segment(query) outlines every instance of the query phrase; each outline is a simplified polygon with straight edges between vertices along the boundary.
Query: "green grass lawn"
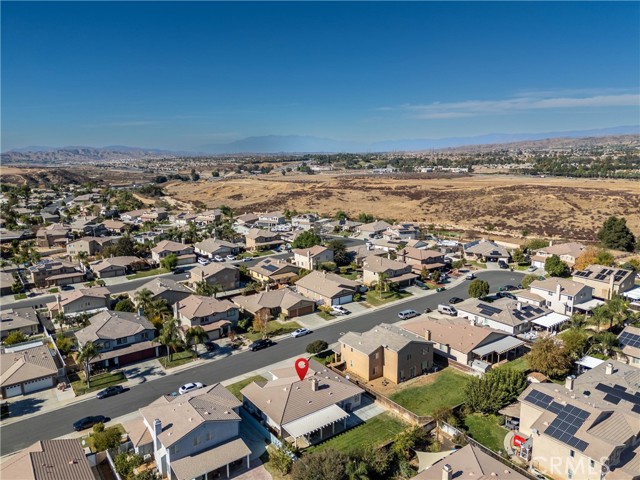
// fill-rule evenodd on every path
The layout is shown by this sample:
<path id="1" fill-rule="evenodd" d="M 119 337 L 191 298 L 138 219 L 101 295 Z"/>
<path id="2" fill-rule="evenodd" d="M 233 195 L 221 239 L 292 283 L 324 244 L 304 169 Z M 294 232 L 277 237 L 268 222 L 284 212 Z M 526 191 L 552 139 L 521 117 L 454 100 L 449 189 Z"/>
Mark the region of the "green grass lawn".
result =
<path id="1" fill-rule="evenodd" d="M 132 275 L 128 275 L 126 278 L 130 280 L 152 276 L 171 272 L 167 269 L 163 268 L 155 268 L 157 269 L 153 269 L 145 271 L 138 272 Z"/>
<path id="2" fill-rule="evenodd" d="M 347 454 L 361 447 L 376 448 L 390 440 L 396 435 L 409 426 L 389 413 L 383 413 L 343 433 L 333 437 L 326 441 L 310 447 L 305 450 L 305 454 L 330 448 L 332 448 Z"/>
<path id="3" fill-rule="evenodd" d="M 260 375 L 256 375 L 227 386 L 226 388 L 240 400 L 243 398 L 240 392 L 244 387 L 255 381 L 256 382 L 268 380 Z"/>
<path id="4" fill-rule="evenodd" d="M 437 373 L 434 381 L 427 385 L 407 388 L 390 396 L 391 400 L 403 406 L 418 415 L 427 416 L 432 415 L 439 410 L 456 406 L 464 402 L 464 390 L 471 377 L 452 368 L 448 368 Z"/>
<path id="5" fill-rule="evenodd" d="M 312 358 L 317 361 L 323 365 L 327 365 L 329 363 L 333 362 L 335 358 L 335 354 L 331 351 L 327 350 L 329 351 L 322 352 L 318 354 L 313 356 Z"/>
<path id="6" fill-rule="evenodd" d="M 373 306 L 379 306 L 405 298 L 412 296 L 410 292 L 403 291 L 397 292 L 385 292 L 380 295 L 376 292 L 370 290 L 365 293 L 364 297 L 364 301 L 368 303 Z"/>
<path id="7" fill-rule="evenodd" d="M 481 269 L 485 269 L 487 268 L 486 263 L 483 263 L 475 261 L 469 260 L 465 260 L 465 265 L 469 264 Z"/>
<path id="8" fill-rule="evenodd" d="M 26 299 L 27 297 L 26 293 L 20 293 L 18 294 L 14 294 L 14 299 L 17 300 Z"/>
<path id="9" fill-rule="evenodd" d="M 161 365 L 166 369 L 172 368 L 187 363 L 191 362 L 195 357 L 195 353 L 191 350 L 184 350 L 184 351 L 171 354 L 169 362 L 167 359 L 166 354 L 158 359 Z"/>
<path id="10" fill-rule="evenodd" d="M 57 288 L 51 288 L 48 292 L 53 294 L 54 293 L 58 293 L 59 291 L 59 289 Z"/>
<path id="11" fill-rule="evenodd" d="M 282 335 L 293 332 L 295 330 L 302 327 L 301 325 L 294 321 L 282 323 L 278 321 L 273 320 L 268 322 L 268 335 L 271 337 Z M 249 340 L 254 341 L 259 339 L 263 336 L 261 332 L 250 332 L 243 335 Z"/>
<path id="12" fill-rule="evenodd" d="M 322 318 L 327 321 L 335 319 L 336 317 L 327 312 L 320 310 L 319 309 L 316 313 Z"/>
<path id="13" fill-rule="evenodd" d="M 88 446 L 91 450 L 91 451 L 95 453 L 94 444 L 94 440 L 92 434 L 89 435 L 80 439 L 85 441 L 85 446 Z M 122 424 L 115 424 L 117 425 L 110 426 L 105 428 L 105 432 L 107 430 L 115 429 L 118 430 L 119 433 L 122 434 L 126 433 L 126 431 Z"/>
<path id="14" fill-rule="evenodd" d="M 528 358 L 525 354 L 515 360 L 508 362 L 503 366 L 511 368 L 521 371 L 526 372 L 530 370 Z"/>
<path id="15" fill-rule="evenodd" d="M 109 386 L 119 384 L 124 382 L 127 380 L 123 372 L 109 372 L 93 376 L 91 376 L 90 381 L 91 386 L 88 390 L 84 378 L 84 374 L 82 371 L 79 375 L 75 375 L 75 381 L 70 378 L 72 387 L 76 396 L 83 395 L 83 394 L 103 389 Z"/>
<path id="16" fill-rule="evenodd" d="M 469 436 L 478 442 L 496 452 L 504 449 L 503 441 L 508 431 L 498 424 L 498 417 L 494 415 L 488 415 L 484 416 L 479 414 L 471 414 L 464 418 L 464 424 Z"/>
<path id="17" fill-rule="evenodd" d="M 357 271 L 353 271 L 349 273 L 339 273 L 340 276 L 347 279 L 353 280 L 355 281 L 356 280 L 358 276 L 358 272 Z"/>

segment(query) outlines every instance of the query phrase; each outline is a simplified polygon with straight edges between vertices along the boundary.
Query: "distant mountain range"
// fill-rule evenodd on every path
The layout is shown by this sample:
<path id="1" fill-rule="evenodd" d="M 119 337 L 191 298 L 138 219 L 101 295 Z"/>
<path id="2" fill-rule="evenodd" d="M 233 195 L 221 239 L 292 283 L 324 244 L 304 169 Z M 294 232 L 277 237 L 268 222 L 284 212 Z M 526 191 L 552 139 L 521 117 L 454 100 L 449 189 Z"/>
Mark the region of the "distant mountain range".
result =
<path id="1" fill-rule="evenodd" d="M 176 151 L 139 147 L 117 146 L 98 147 L 76 146 L 59 147 L 33 146 L 15 149 L 2 154 L 2 160 L 6 162 L 37 161 L 35 162 L 93 160 L 127 158 L 146 158 L 162 156 L 193 156 L 231 154 L 325 153 L 350 152 L 354 153 L 404 151 L 419 151 L 481 145 L 495 145 L 518 142 L 570 138 L 602 137 L 624 135 L 640 135 L 640 125 L 598 129 L 557 132 L 509 134 L 491 134 L 469 137 L 454 137 L 434 139 L 413 139 L 391 140 L 367 143 L 343 141 L 312 136 L 288 135 L 274 135 L 249 137 L 228 143 L 203 145 L 192 151 Z"/>

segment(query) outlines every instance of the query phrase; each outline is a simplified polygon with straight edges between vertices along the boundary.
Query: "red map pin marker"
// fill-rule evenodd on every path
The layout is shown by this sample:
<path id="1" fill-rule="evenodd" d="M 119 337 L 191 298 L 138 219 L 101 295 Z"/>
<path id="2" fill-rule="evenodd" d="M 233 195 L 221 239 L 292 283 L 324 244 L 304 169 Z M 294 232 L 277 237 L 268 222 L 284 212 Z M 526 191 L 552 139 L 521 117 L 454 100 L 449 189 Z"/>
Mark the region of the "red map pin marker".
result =
<path id="1" fill-rule="evenodd" d="M 309 368 L 309 361 L 303 358 L 300 358 L 296 360 L 295 364 L 295 368 L 298 375 L 301 381 L 304 379 Z"/>

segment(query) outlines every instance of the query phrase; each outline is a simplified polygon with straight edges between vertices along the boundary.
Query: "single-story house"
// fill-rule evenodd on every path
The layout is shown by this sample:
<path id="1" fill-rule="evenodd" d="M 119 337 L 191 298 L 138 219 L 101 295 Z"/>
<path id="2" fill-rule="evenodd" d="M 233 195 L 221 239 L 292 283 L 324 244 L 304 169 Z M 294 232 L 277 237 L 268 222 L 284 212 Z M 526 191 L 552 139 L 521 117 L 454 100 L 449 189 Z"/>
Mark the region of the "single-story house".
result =
<path id="1" fill-rule="evenodd" d="M 19 331 L 28 336 L 37 334 L 43 330 L 40 318 L 37 310 L 32 307 L 16 308 L 13 307 L 0 311 L 0 338 L 5 339 L 11 332 Z"/>
<path id="2" fill-rule="evenodd" d="M 150 291 L 153 301 L 163 297 L 170 306 L 179 301 L 183 300 L 194 293 L 190 289 L 179 283 L 168 278 L 155 278 L 135 289 L 130 295 L 130 296 L 135 303 L 136 299 L 137 293 L 145 289 Z"/>
<path id="3" fill-rule="evenodd" d="M 104 259 L 90 264 L 90 268 L 98 278 L 111 278 L 125 275 L 140 270 L 148 269 L 149 267 L 148 263 L 143 259 L 133 256 L 119 256 Z"/>
<path id="4" fill-rule="evenodd" d="M 545 265 L 546 259 L 554 255 L 556 255 L 571 267 L 575 264 L 576 259 L 586 251 L 587 246 L 578 242 L 570 242 L 554 245 L 551 241 L 549 246 L 537 250 L 531 258 L 531 264 L 536 267 L 544 269 Z"/>
<path id="5" fill-rule="evenodd" d="M 384 221 L 380 220 L 358 226 L 356 230 L 357 233 L 365 237 L 371 237 L 375 235 L 381 235 L 392 226 Z"/>
<path id="6" fill-rule="evenodd" d="M 0 296 L 9 295 L 13 293 L 13 286 L 15 279 L 12 273 L 6 272 L 0 272 Z"/>
<path id="7" fill-rule="evenodd" d="M 485 240 L 477 240 L 463 245 L 464 255 L 466 259 L 484 261 L 482 262 L 503 260 L 507 263 L 510 259 L 510 255 L 507 248 L 494 242 Z"/>
<path id="8" fill-rule="evenodd" d="M 235 304 L 239 306 L 242 310 L 255 316 L 261 311 L 266 310 L 271 317 L 278 317 L 282 312 L 287 318 L 292 318 L 308 314 L 313 313 L 315 309 L 315 302 L 295 292 L 288 288 L 281 288 L 244 296 L 238 295 L 232 299 Z"/>
<path id="9" fill-rule="evenodd" d="M 241 246 L 233 243 L 218 239 L 209 238 L 194 244 L 195 251 L 198 255 L 205 256 L 209 258 L 213 258 L 217 255 L 223 257 L 230 255 L 235 255 L 240 252 Z"/>
<path id="10" fill-rule="evenodd" d="M 359 291 L 361 285 L 357 282 L 353 281 L 332 273 L 313 271 L 300 279 L 295 284 L 298 292 L 305 296 L 314 300 L 319 304 L 330 305 L 337 305 L 349 303 L 353 301 L 353 295 Z"/>
<path id="11" fill-rule="evenodd" d="M 618 337 L 618 343 L 620 348 L 626 359 L 628 364 L 635 367 L 640 368 L 640 328 L 629 325 L 627 325 Z"/>

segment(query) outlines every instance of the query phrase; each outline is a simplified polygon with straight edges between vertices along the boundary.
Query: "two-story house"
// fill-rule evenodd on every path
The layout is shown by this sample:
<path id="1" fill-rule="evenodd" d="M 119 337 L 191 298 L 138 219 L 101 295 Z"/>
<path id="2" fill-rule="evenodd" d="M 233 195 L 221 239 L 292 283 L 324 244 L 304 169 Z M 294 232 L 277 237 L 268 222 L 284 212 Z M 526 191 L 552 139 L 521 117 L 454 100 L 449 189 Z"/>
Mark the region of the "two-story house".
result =
<path id="1" fill-rule="evenodd" d="M 581 256 L 587 249 L 586 245 L 578 242 L 568 242 L 554 245 L 551 241 L 549 246 L 537 250 L 531 258 L 531 264 L 536 267 L 544 269 L 546 260 L 555 254 L 570 267 L 573 267 L 577 258 Z"/>
<path id="2" fill-rule="evenodd" d="M 562 278 L 552 277 L 544 280 L 536 280 L 530 284 L 530 292 L 543 298 L 545 306 L 555 312 L 571 316 L 574 312 L 575 308 L 580 308 L 580 305 L 592 301 L 592 296 L 593 288 L 586 285 Z"/>
<path id="3" fill-rule="evenodd" d="M 381 236 L 391 225 L 384 221 L 380 220 L 369 223 L 360 225 L 356 227 L 356 232 L 364 238 L 370 238 L 376 236 Z"/>
<path id="4" fill-rule="evenodd" d="M 436 250 L 424 249 L 407 246 L 397 253 L 397 259 L 411 266 L 413 273 L 421 274 L 423 270 L 431 271 L 441 269 L 445 267 L 445 255 L 441 252 Z"/>
<path id="5" fill-rule="evenodd" d="M 283 224 L 286 222 L 285 214 L 281 211 L 272 211 L 259 214 L 257 224 L 259 226 L 268 228 Z"/>
<path id="6" fill-rule="evenodd" d="M 56 300 L 47 304 L 49 317 L 53 319 L 59 314 L 72 317 L 82 313 L 96 313 L 103 310 L 107 310 L 110 305 L 110 293 L 108 289 L 104 287 L 91 287 L 93 288 L 79 289 L 67 292 L 62 292 L 56 295 Z"/>
<path id="7" fill-rule="evenodd" d="M 196 215 L 195 221 L 200 224 L 204 224 L 206 225 L 216 223 L 221 221 L 223 215 L 221 209 L 214 209 L 201 212 Z"/>
<path id="8" fill-rule="evenodd" d="M 417 275 L 412 272 L 412 266 L 405 263 L 374 255 L 370 255 L 363 260 L 362 268 L 363 272 L 363 284 L 370 285 L 376 282 L 380 282 L 384 278 L 388 283 L 397 285 L 401 287 L 410 286 L 416 280 Z"/>
<path id="9" fill-rule="evenodd" d="M 415 224 L 411 223 L 400 223 L 391 226 L 387 228 L 387 230 L 383 232 L 383 237 L 390 239 L 398 239 L 405 240 L 416 239 L 420 233 L 419 228 Z"/>
<path id="10" fill-rule="evenodd" d="M 293 263 L 300 268 L 307 270 L 313 270 L 323 263 L 328 262 L 333 262 L 334 258 L 333 254 L 333 250 L 327 248 L 319 245 L 317 245 L 310 248 L 302 249 L 294 249 L 293 252 L 294 256 Z"/>
<path id="11" fill-rule="evenodd" d="M 81 282 L 85 275 L 80 271 L 79 264 L 74 263 L 61 260 L 44 259 L 29 268 L 30 281 L 37 287 L 43 287 L 50 285 L 73 283 Z"/>
<path id="12" fill-rule="evenodd" d="M 295 282 L 298 293 L 314 300 L 318 303 L 330 306 L 349 303 L 353 301 L 353 295 L 359 291 L 361 284 L 332 273 L 322 272 L 316 270 L 312 272 Z"/>
<path id="13" fill-rule="evenodd" d="M 422 336 L 415 334 L 391 324 L 383 323 L 364 333 L 356 332 L 348 332 L 339 338 L 340 353 L 340 361 L 345 363 L 346 370 L 367 381 L 382 377 L 397 384 L 422 374 L 430 369 L 433 365 L 433 344 Z"/>
<path id="14" fill-rule="evenodd" d="M 89 267 L 96 277 L 103 279 L 121 276 L 140 270 L 144 270 L 149 268 L 149 264 L 143 259 L 133 256 L 118 256 L 103 259 L 103 260 L 90 263 Z"/>
<path id="15" fill-rule="evenodd" d="M 159 353 L 160 345 L 154 341 L 156 330 L 152 323 L 143 316 L 135 313 L 106 310 L 93 316 L 89 320 L 89 325 L 75 333 L 80 349 L 88 342 L 92 342 L 98 349 L 100 356 L 92 360 L 92 365 L 101 366 L 106 368 L 119 366 L 148 358 L 157 357 Z"/>
<path id="16" fill-rule="evenodd" d="M 633 367 L 640 368 L 640 328 L 629 325 L 628 324 L 623 330 L 618 337 L 618 344 L 625 359 L 628 364 Z"/>
<path id="17" fill-rule="evenodd" d="M 239 316 L 239 309 L 235 304 L 227 300 L 219 300 L 215 298 L 197 295 L 192 295 L 174 304 L 174 317 L 180 321 L 183 333 L 192 327 L 200 326 L 204 329 L 210 340 L 214 340 L 226 336 L 230 328 L 237 323 Z"/>
<path id="18" fill-rule="evenodd" d="M 611 299 L 614 295 L 623 293 L 635 287 L 635 273 L 631 270 L 624 269 L 599 265 L 590 265 L 585 270 L 573 272 L 573 281 L 593 288 L 593 297 L 605 300 Z"/>
<path id="19" fill-rule="evenodd" d="M 177 256 L 178 261 L 177 265 L 184 265 L 194 263 L 196 260 L 196 256 L 194 252 L 194 248 L 192 246 L 183 244 L 169 240 L 163 240 L 150 250 L 153 263 L 159 264 L 163 259 L 172 254 Z"/>
<path id="20" fill-rule="evenodd" d="M 257 251 L 271 249 L 284 243 L 279 233 L 255 228 L 251 228 L 245 235 L 245 243 L 247 251 Z"/>
<path id="21" fill-rule="evenodd" d="M 47 248 L 51 248 L 55 246 L 65 246 L 70 237 L 70 228 L 66 226 L 56 223 L 39 229 L 36 234 L 36 242 L 39 247 Z"/>
<path id="22" fill-rule="evenodd" d="M 75 257 L 80 253 L 85 253 L 89 256 L 93 256 L 103 251 L 106 247 L 114 245 L 118 241 L 118 237 L 102 237 L 86 236 L 66 244 L 67 254 L 71 257 Z"/>
<path id="23" fill-rule="evenodd" d="M 160 475 L 169 480 L 180 480 L 229 478 L 249 469 L 251 450 L 239 436 L 241 418 L 239 412 L 241 402 L 223 386 L 219 383 L 176 396 L 166 395 L 139 410 L 142 417 L 143 427 L 148 433 L 135 436 L 143 439 L 136 445 L 136 453 L 140 454 L 148 452 L 152 454 Z"/>
<path id="24" fill-rule="evenodd" d="M 232 290 L 239 287 L 240 277 L 239 269 L 234 265 L 222 263 L 211 263 L 204 266 L 199 265 L 191 269 L 190 273 L 189 284 L 194 290 L 199 282 L 204 281 L 211 285 L 218 285 L 223 290 Z"/>
<path id="25" fill-rule="evenodd" d="M 264 282 L 276 284 L 286 284 L 292 279 L 298 276 L 300 269 L 299 267 L 283 260 L 278 260 L 270 258 L 265 258 L 252 266 L 248 269 L 251 277 L 260 282 Z"/>
<path id="26" fill-rule="evenodd" d="M 19 331 L 28 337 L 37 334 L 43 330 L 40 318 L 36 309 L 32 307 L 26 307 L 24 308 L 11 308 L 0 311 L 0 337 L 3 341 L 11 332 Z"/>
<path id="27" fill-rule="evenodd" d="M 304 214 L 300 214 L 292 217 L 291 222 L 292 227 L 300 229 L 306 231 L 315 229 L 316 224 L 319 220 L 319 216 L 313 213 L 308 213 Z"/>

